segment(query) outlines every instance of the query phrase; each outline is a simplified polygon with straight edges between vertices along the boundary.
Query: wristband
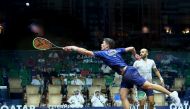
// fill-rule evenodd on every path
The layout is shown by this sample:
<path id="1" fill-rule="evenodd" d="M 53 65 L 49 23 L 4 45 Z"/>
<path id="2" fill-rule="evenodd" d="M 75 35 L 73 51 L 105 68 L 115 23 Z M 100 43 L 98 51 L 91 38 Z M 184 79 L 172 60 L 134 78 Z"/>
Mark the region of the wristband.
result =
<path id="1" fill-rule="evenodd" d="M 161 76 L 160 81 L 163 81 L 163 78 Z"/>

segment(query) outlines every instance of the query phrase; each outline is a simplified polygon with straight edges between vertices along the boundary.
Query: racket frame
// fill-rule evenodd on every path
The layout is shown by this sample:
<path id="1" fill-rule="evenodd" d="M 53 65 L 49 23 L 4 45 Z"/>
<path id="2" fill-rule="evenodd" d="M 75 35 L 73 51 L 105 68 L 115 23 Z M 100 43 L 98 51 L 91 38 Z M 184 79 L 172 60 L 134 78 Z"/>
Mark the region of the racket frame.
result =
<path id="1" fill-rule="evenodd" d="M 33 46 L 35 49 L 42 50 L 47 50 L 57 48 L 62 49 L 64 47 L 58 46 L 56 45 L 52 43 L 52 42 L 45 38 L 39 37 L 37 37 L 33 39 Z M 37 47 L 36 47 L 34 43 L 36 43 L 34 41 L 39 38 L 45 40 L 51 44 L 53 46 L 51 48 L 45 49 L 41 49 Z"/>

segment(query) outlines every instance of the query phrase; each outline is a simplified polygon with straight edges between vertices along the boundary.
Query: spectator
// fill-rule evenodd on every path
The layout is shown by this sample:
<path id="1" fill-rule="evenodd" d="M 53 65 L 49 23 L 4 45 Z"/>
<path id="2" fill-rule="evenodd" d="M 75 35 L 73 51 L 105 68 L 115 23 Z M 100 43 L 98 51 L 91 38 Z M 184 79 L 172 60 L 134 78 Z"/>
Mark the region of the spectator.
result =
<path id="1" fill-rule="evenodd" d="M 111 73 L 112 69 L 108 66 L 104 64 L 101 66 L 101 69 L 104 75 L 109 75 Z"/>
<path id="2" fill-rule="evenodd" d="M 60 75 L 61 85 L 61 91 L 62 95 L 66 95 L 67 89 L 66 91 L 67 87 L 67 79 L 64 75 Z"/>
<path id="3" fill-rule="evenodd" d="M 79 90 L 75 90 L 77 91 L 74 91 L 74 95 L 69 98 L 68 101 L 70 103 L 70 107 L 73 108 L 82 108 L 84 103 L 84 99 L 82 95 L 81 95 Z"/>
<path id="4" fill-rule="evenodd" d="M 48 57 L 52 59 L 52 58 L 55 59 L 59 58 L 59 56 L 57 52 L 55 51 L 51 51 L 53 52 L 49 53 Z"/>
<path id="5" fill-rule="evenodd" d="M 92 77 L 89 75 L 88 75 L 85 81 L 86 81 L 86 85 L 88 86 L 92 86 Z"/>
<path id="6" fill-rule="evenodd" d="M 77 63 L 76 65 L 72 65 L 71 68 L 71 72 L 76 74 L 80 74 L 80 68 L 79 70 Z"/>
<path id="7" fill-rule="evenodd" d="M 41 69 L 45 67 L 45 62 L 46 64 L 45 57 L 44 59 L 42 55 L 44 55 L 42 53 L 38 55 L 37 63 L 39 68 L 40 66 L 40 70 Z"/>
<path id="8" fill-rule="evenodd" d="M 43 92 L 44 84 L 44 82 L 42 78 L 41 78 L 39 74 L 37 74 L 37 75 L 32 77 L 32 81 L 31 84 L 34 85 L 39 86 L 40 90 L 40 92 Z"/>
<path id="9" fill-rule="evenodd" d="M 71 85 L 84 85 L 84 82 L 82 80 L 78 79 L 77 74 L 71 82 Z"/>
<path id="10" fill-rule="evenodd" d="M 61 76 L 60 74 L 61 85 L 67 85 L 67 78 L 62 74 Z"/>
<path id="11" fill-rule="evenodd" d="M 104 107 L 107 100 L 103 95 L 102 96 L 99 90 L 98 90 L 96 91 L 95 91 L 94 95 L 91 100 L 92 106 L 95 107 Z"/>
<path id="12" fill-rule="evenodd" d="M 31 69 L 35 66 L 35 61 L 33 57 L 31 55 L 28 60 L 26 62 L 26 66 Z"/>
<path id="13" fill-rule="evenodd" d="M 114 86 L 119 86 L 121 82 L 122 78 L 122 75 L 117 75 L 119 74 L 115 73 L 115 77 L 113 83 Z"/>

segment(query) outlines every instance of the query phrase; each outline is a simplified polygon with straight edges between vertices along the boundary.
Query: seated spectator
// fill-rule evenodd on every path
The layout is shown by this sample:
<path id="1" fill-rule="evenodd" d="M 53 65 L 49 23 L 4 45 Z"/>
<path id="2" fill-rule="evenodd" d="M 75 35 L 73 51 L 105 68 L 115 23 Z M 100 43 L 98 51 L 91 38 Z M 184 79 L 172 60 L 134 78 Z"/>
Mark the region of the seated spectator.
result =
<path id="1" fill-rule="evenodd" d="M 38 67 L 42 68 L 46 67 L 45 66 L 46 61 L 45 58 L 43 58 L 42 54 L 39 54 L 38 56 L 37 63 Z"/>
<path id="2" fill-rule="evenodd" d="M 104 107 L 107 100 L 103 95 L 101 95 L 100 91 L 95 91 L 94 95 L 91 100 L 92 106 L 93 107 Z"/>
<path id="3" fill-rule="evenodd" d="M 81 95 L 79 90 L 75 90 L 77 91 L 74 91 L 74 95 L 71 96 L 67 101 L 69 104 L 70 102 L 70 107 L 73 108 L 82 108 L 84 103 L 84 99 L 82 95 Z"/>
<path id="4" fill-rule="evenodd" d="M 67 79 L 64 75 L 60 75 L 61 85 L 67 85 Z"/>
<path id="5" fill-rule="evenodd" d="M 115 77 L 113 83 L 114 86 L 120 86 L 121 81 L 122 79 L 122 75 L 117 75 L 119 74 L 115 73 Z"/>
<path id="6" fill-rule="evenodd" d="M 59 58 L 59 56 L 57 52 L 55 51 L 51 51 L 53 52 L 49 53 L 48 57 L 51 58 L 55 59 L 58 58 Z"/>
<path id="7" fill-rule="evenodd" d="M 89 75 L 88 75 L 85 81 L 86 81 L 86 85 L 88 86 L 92 86 L 92 77 Z"/>
<path id="8" fill-rule="evenodd" d="M 84 82 L 82 80 L 78 79 L 77 74 L 71 82 L 71 85 L 84 85 Z"/>
<path id="9" fill-rule="evenodd" d="M 112 69 L 108 66 L 104 64 L 101 66 L 101 69 L 104 75 L 109 75 L 112 71 Z"/>
<path id="10" fill-rule="evenodd" d="M 62 89 L 61 87 L 61 91 L 62 95 L 66 95 L 67 89 L 67 79 L 64 75 L 60 75 L 61 85 Z"/>
<path id="11" fill-rule="evenodd" d="M 40 92 L 43 92 L 44 85 L 44 81 L 43 80 L 38 73 L 37 75 L 32 77 L 32 82 L 31 83 L 32 85 L 36 85 L 39 86 L 40 90 Z"/>
<path id="12" fill-rule="evenodd" d="M 71 72 L 76 74 L 80 74 L 81 71 L 80 70 L 77 64 L 76 65 L 72 65 L 71 68 Z"/>

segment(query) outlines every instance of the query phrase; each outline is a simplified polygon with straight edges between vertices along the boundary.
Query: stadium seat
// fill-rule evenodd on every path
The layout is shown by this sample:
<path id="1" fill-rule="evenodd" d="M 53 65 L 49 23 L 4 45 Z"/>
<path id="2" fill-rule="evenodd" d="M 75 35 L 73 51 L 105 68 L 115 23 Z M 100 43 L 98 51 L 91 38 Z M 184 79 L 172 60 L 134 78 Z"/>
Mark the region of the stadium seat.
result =
<path id="1" fill-rule="evenodd" d="M 96 90 L 97 92 L 97 90 L 101 91 L 101 86 L 97 85 L 98 86 L 92 86 L 88 88 L 89 92 L 89 97 L 93 96 Z"/>
<path id="2" fill-rule="evenodd" d="M 48 98 L 48 103 L 47 104 L 48 106 L 53 105 L 61 105 L 62 101 L 62 95 L 60 94 L 49 94 L 47 100 Z"/>
<path id="3" fill-rule="evenodd" d="M 154 93 L 154 97 L 155 105 L 158 106 L 165 106 L 165 102 L 166 102 L 165 98 L 165 94 L 161 93 Z"/>
<path id="4" fill-rule="evenodd" d="M 106 80 L 103 78 L 93 78 L 92 83 L 93 86 L 101 86 L 101 92 L 106 93 Z"/>
<path id="5" fill-rule="evenodd" d="M 48 88 L 48 94 L 60 94 L 61 92 L 61 85 L 49 85 Z"/>
<path id="6" fill-rule="evenodd" d="M 28 94 L 27 97 L 27 101 L 26 105 L 28 106 L 32 105 L 38 107 L 40 106 L 41 96 L 40 94 Z"/>
<path id="7" fill-rule="evenodd" d="M 73 91 L 77 90 L 81 91 L 82 90 L 82 86 L 76 85 L 68 85 L 67 88 L 67 97 L 70 97 L 73 93 Z"/>
<path id="8" fill-rule="evenodd" d="M 8 83 L 9 81 L 9 89 L 10 93 L 22 93 L 23 91 L 23 87 L 22 89 L 21 82 L 22 82 L 21 79 L 17 78 L 9 78 Z"/>
<path id="9" fill-rule="evenodd" d="M 31 85 L 27 85 L 26 88 L 26 92 L 27 96 L 29 94 L 38 94 L 39 92 L 39 86 Z"/>
<path id="10" fill-rule="evenodd" d="M 185 79 L 183 78 L 175 78 L 174 80 L 174 84 L 171 89 L 172 91 L 176 90 L 174 91 L 181 91 L 182 88 L 185 82 Z"/>

